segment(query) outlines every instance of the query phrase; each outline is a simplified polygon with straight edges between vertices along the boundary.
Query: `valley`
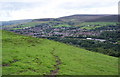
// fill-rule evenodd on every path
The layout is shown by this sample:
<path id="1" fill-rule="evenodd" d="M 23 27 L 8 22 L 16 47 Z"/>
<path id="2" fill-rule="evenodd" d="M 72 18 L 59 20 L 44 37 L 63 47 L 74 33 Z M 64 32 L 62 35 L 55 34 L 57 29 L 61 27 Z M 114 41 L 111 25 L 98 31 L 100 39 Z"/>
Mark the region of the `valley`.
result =
<path id="1" fill-rule="evenodd" d="M 120 43 L 119 44 L 120 36 L 120 26 L 118 21 L 117 23 L 117 16 L 115 15 L 82 15 L 74 15 L 70 17 L 63 17 L 55 19 L 51 18 L 41 19 L 35 19 L 31 21 L 33 22 L 28 22 L 20 24 L 13 25 L 9 25 L 3 26 L 3 30 L 6 30 L 14 32 L 19 34 L 36 37 L 37 38 L 46 38 L 48 39 L 57 41 L 72 45 L 79 47 L 82 47 L 86 49 L 91 51 L 100 53 L 105 54 L 110 56 L 119 57 L 120 55 L 119 49 Z M 93 18 L 90 21 L 89 20 L 88 22 L 89 18 Z M 89 38 L 93 40 L 86 39 Z M 106 20 L 103 18 L 106 17 Z M 80 21 L 83 20 L 82 22 Z M 99 21 L 94 21 L 97 20 Z M 116 16 L 116 20 L 115 18 Z M 109 51 L 108 49 L 109 47 Z M 108 19 L 109 18 L 111 19 Z"/>
<path id="2" fill-rule="evenodd" d="M 4 22 L 2 25 L 2 49 L 3 61 L 2 65 L 3 67 L 2 72 L 3 70 L 3 75 L 118 75 L 118 59 L 120 56 L 120 24 L 117 20 L 118 15 L 70 15 L 72 16 L 68 16 L 57 18 L 33 19 L 22 21 L 23 20 L 18 21 Z"/>

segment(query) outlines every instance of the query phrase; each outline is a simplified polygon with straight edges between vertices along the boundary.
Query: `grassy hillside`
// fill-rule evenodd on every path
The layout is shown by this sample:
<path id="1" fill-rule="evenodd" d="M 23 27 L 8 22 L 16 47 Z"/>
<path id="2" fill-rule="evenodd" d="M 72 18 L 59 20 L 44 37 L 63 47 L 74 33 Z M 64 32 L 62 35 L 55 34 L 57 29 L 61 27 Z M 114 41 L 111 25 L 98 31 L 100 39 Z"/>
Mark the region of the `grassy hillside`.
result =
<path id="1" fill-rule="evenodd" d="M 3 66 L 2 72 L 3 70 L 3 75 L 44 75 L 66 75 L 117 75 L 118 73 L 118 58 L 113 57 L 97 53 L 89 51 L 72 46 L 57 42 L 45 39 L 41 39 L 27 36 L 24 36 L 20 35 L 5 31 L 1 32 L 3 33 L 2 37 L 3 45 L 2 49 L 3 51 L 3 62 L 2 66 Z"/>
<path id="2" fill-rule="evenodd" d="M 56 28 L 59 27 L 72 27 L 70 25 L 65 24 L 63 25 L 62 25 L 52 26 Z"/>
<path id="3" fill-rule="evenodd" d="M 2 30 L 0 30 L 0 65 L 2 65 Z M 0 71 L 0 77 L 2 75 L 2 71 Z M 0 67 L 0 70 L 2 70 L 2 67 Z"/>
<path id="4" fill-rule="evenodd" d="M 82 29 L 93 29 L 104 26 L 109 25 L 111 25 L 117 22 L 118 22 L 118 16 L 116 15 L 108 15 L 110 14 L 103 15 L 105 14 L 101 15 L 96 15 L 92 14 L 94 15 L 87 14 L 89 15 L 85 14 L 87 15 L 81 14 L 75 14 L 77 15 L 63 16 L 65 17 L 55 18 L 47 18 L 41 19 L 25 20 L 20 20 L 14 21 L 2 22 L 3 28 L 8 29 L 14 30 L 21 29 L 29 27 L 35 27 L 35 25 L 39 25 L 44 23 L 50 25 L 52 25 L 54 27 L 70 27 L 71 25 L 74 26 L 83 26 Z M 89 26 L 88 28 L 87 24 L 89 25 L 93 25 L 102 24 L 98 26 Z M 107 25 L 103 25 L 104 24 L 105 24 Z"/>
<path id="5" fill-rule="evenodd" d="M 118 20 L 118 16 L 117 15 L 113 15 L 105 14 L 107 15 L 103 14 L 99 15 L 95 14 L 87 14 L 89 15 L 85 14 L 87 15 L 83 14 L 78 14 L 74 15 L 66 16 L 58 18 L 59 19 L 63 21 L 67 21 L 68 23 L 68 21 L 77 22 L 117 22 Z"/>
<path id="6" fill-rule="evenodd" d="M 104 27 L 110 25 L 116 25 L 117 22 L 84 22 L 80 23 L 80 25 L 77 25 L 81 27 L 81 29 L 93 29 L 101 27 Z"/>
<path id="7" fill-rule="evenodd" d="M 12 25 L 7 25 L 2 27 L 11 28 L 14 30 L 17 29 L 21 29 L 27 27 L 33 27 L 38 24 L 43 23 L 48 23 L 46 22 L 29 22 L 25 23 Z"/>
<path id="8" fill-rule="evenodd" d="M 72 26 L 67 23 L 62 22 L 58 21 L 41 21 L 43 22 L 39 21 L 41 22 L 37 21 L 35 22 L 30 22 L 21 24 L 11 25 L 4 26 L 4 28 L 11 28 L 11 30 L 24 29 L 22 28 L 35 27 L 36 25 L 45 24 L 43 23 L 47 24 L 52 25 L 53 28 L 62 27 L 80 27 L 82 29 L 94 29 L 107 26 L 110 25 L 114 25 L 118 22 L 83 22 L 79 23 L 76 25 L 72 25 Z M 63 23 L 59 25 L 55 25 L 55 23 Z"/>

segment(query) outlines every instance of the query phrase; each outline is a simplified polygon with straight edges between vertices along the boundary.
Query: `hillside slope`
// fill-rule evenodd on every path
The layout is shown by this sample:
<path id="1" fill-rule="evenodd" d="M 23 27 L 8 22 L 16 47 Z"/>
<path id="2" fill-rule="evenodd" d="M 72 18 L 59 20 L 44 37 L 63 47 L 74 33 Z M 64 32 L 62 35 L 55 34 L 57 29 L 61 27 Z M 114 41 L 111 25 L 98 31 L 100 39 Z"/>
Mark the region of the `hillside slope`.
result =
<path id="1" fill-rule="evenodd" d="M 36 38 L 27 36 L 24 36 L 12 33 L 11 32 L 3 31 L 3 35 L 2 39 L 3 43 L 2 52 L 3 50 L 3 62 L 2 66 L 3 66 L 2 72 L 3 70 L 3 75 L 117 75 L 118 73 L 118 58 L 113 57 L 97 53 L 88 51 L 84 49 L 82 49 L 72 46 L 57 42 L 45 39 Z"/>
<path id="2" fill-rule="evenodd" d="M 118 15 L 114 15 L 104 14 L 106 15 L 102 14 L 101 15 L 93 14 L 94 15 L 90 14 L 86 15 L 88 14 L 83 15 L 85 14 L 81 15 L 83 14 L 78 14 L 74 15 L 66 16 L 58 18 L 59 19 L 65 21 L 69 22 L 67 21 L 77 22 L 117 22 L 118 20 Z"/>
<path id="3" fill-rule="evenodd" d="M 7 26 L 19 24 L 30 22 L 45 22 L 52 21 L 56 21 L 59 22 L 57 21 L 62 22 L 72 22 L 76 23 L 85 22 L 118 22 L 118 15 L 114 14 L 115 15 L 105 14 L 99 14 L 101 15 L 93 14 L 76 14 L 74 15 L 67 16 L 56 18 L 48 18 L 34 19 L 19 20 L 7 21 L 0 21 L 1 25 L 0 23 L 0 26 Z"/>
<path id="4" fill-rule="evenodd" d="M 11 25 L 24 23 L 31 22 L 33 20 L 31 19 L 28 19 L 24 20 L 19 20 L 7 21 L 0 21 L 1 25 L 0 23 L 0 26 Z"/>

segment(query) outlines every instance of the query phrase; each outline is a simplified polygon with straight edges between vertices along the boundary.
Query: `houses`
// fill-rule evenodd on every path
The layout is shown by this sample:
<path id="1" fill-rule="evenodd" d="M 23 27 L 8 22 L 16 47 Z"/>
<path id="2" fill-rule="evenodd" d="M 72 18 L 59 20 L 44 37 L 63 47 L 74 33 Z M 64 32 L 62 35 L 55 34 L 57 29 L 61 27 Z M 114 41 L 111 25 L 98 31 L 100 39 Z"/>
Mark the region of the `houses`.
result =
<path id="1" fill-rule="evenodd" d="M 58 27 L 54 28 L 56 27 L 49 27 L 51 26 L 47 27 L 49 26 L 45 26 L 49 24 L 41 24 L 43 25 L 38 25 L 34 27 L 26 27 L 23 29 L 15 30 L 15 32 L 17 32 L 21 34 L 26 34 L 32 36 L 44 37 L 42 36 L 47 37 L 55 37 L 53 36 L 60 37 L 78 37 L 82 35 L 93 35 L 91 36 L 95 35 L 99 35 L 99 33 L 87 30 L 82 29 L 79 27 Z"/>

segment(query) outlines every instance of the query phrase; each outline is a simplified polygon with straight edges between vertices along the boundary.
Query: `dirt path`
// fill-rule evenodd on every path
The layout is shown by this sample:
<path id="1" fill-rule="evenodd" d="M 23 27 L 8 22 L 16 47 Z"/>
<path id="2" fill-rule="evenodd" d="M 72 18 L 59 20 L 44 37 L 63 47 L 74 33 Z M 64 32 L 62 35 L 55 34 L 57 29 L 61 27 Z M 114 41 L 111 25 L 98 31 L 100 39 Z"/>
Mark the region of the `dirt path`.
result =
<path id="1" fill-rule="evenodd" d="M 51 53 L 56 60 L 56 64 L 54 66 L 55 70 L 51 70 L 50 73 L 50 75 L 57 75 L 59 71 L 60 67 L 59 69 L 59 65 L 61 64 L 61 61 L 59 57 L 54 54 L 55 49 L 54 47 Z"/>

